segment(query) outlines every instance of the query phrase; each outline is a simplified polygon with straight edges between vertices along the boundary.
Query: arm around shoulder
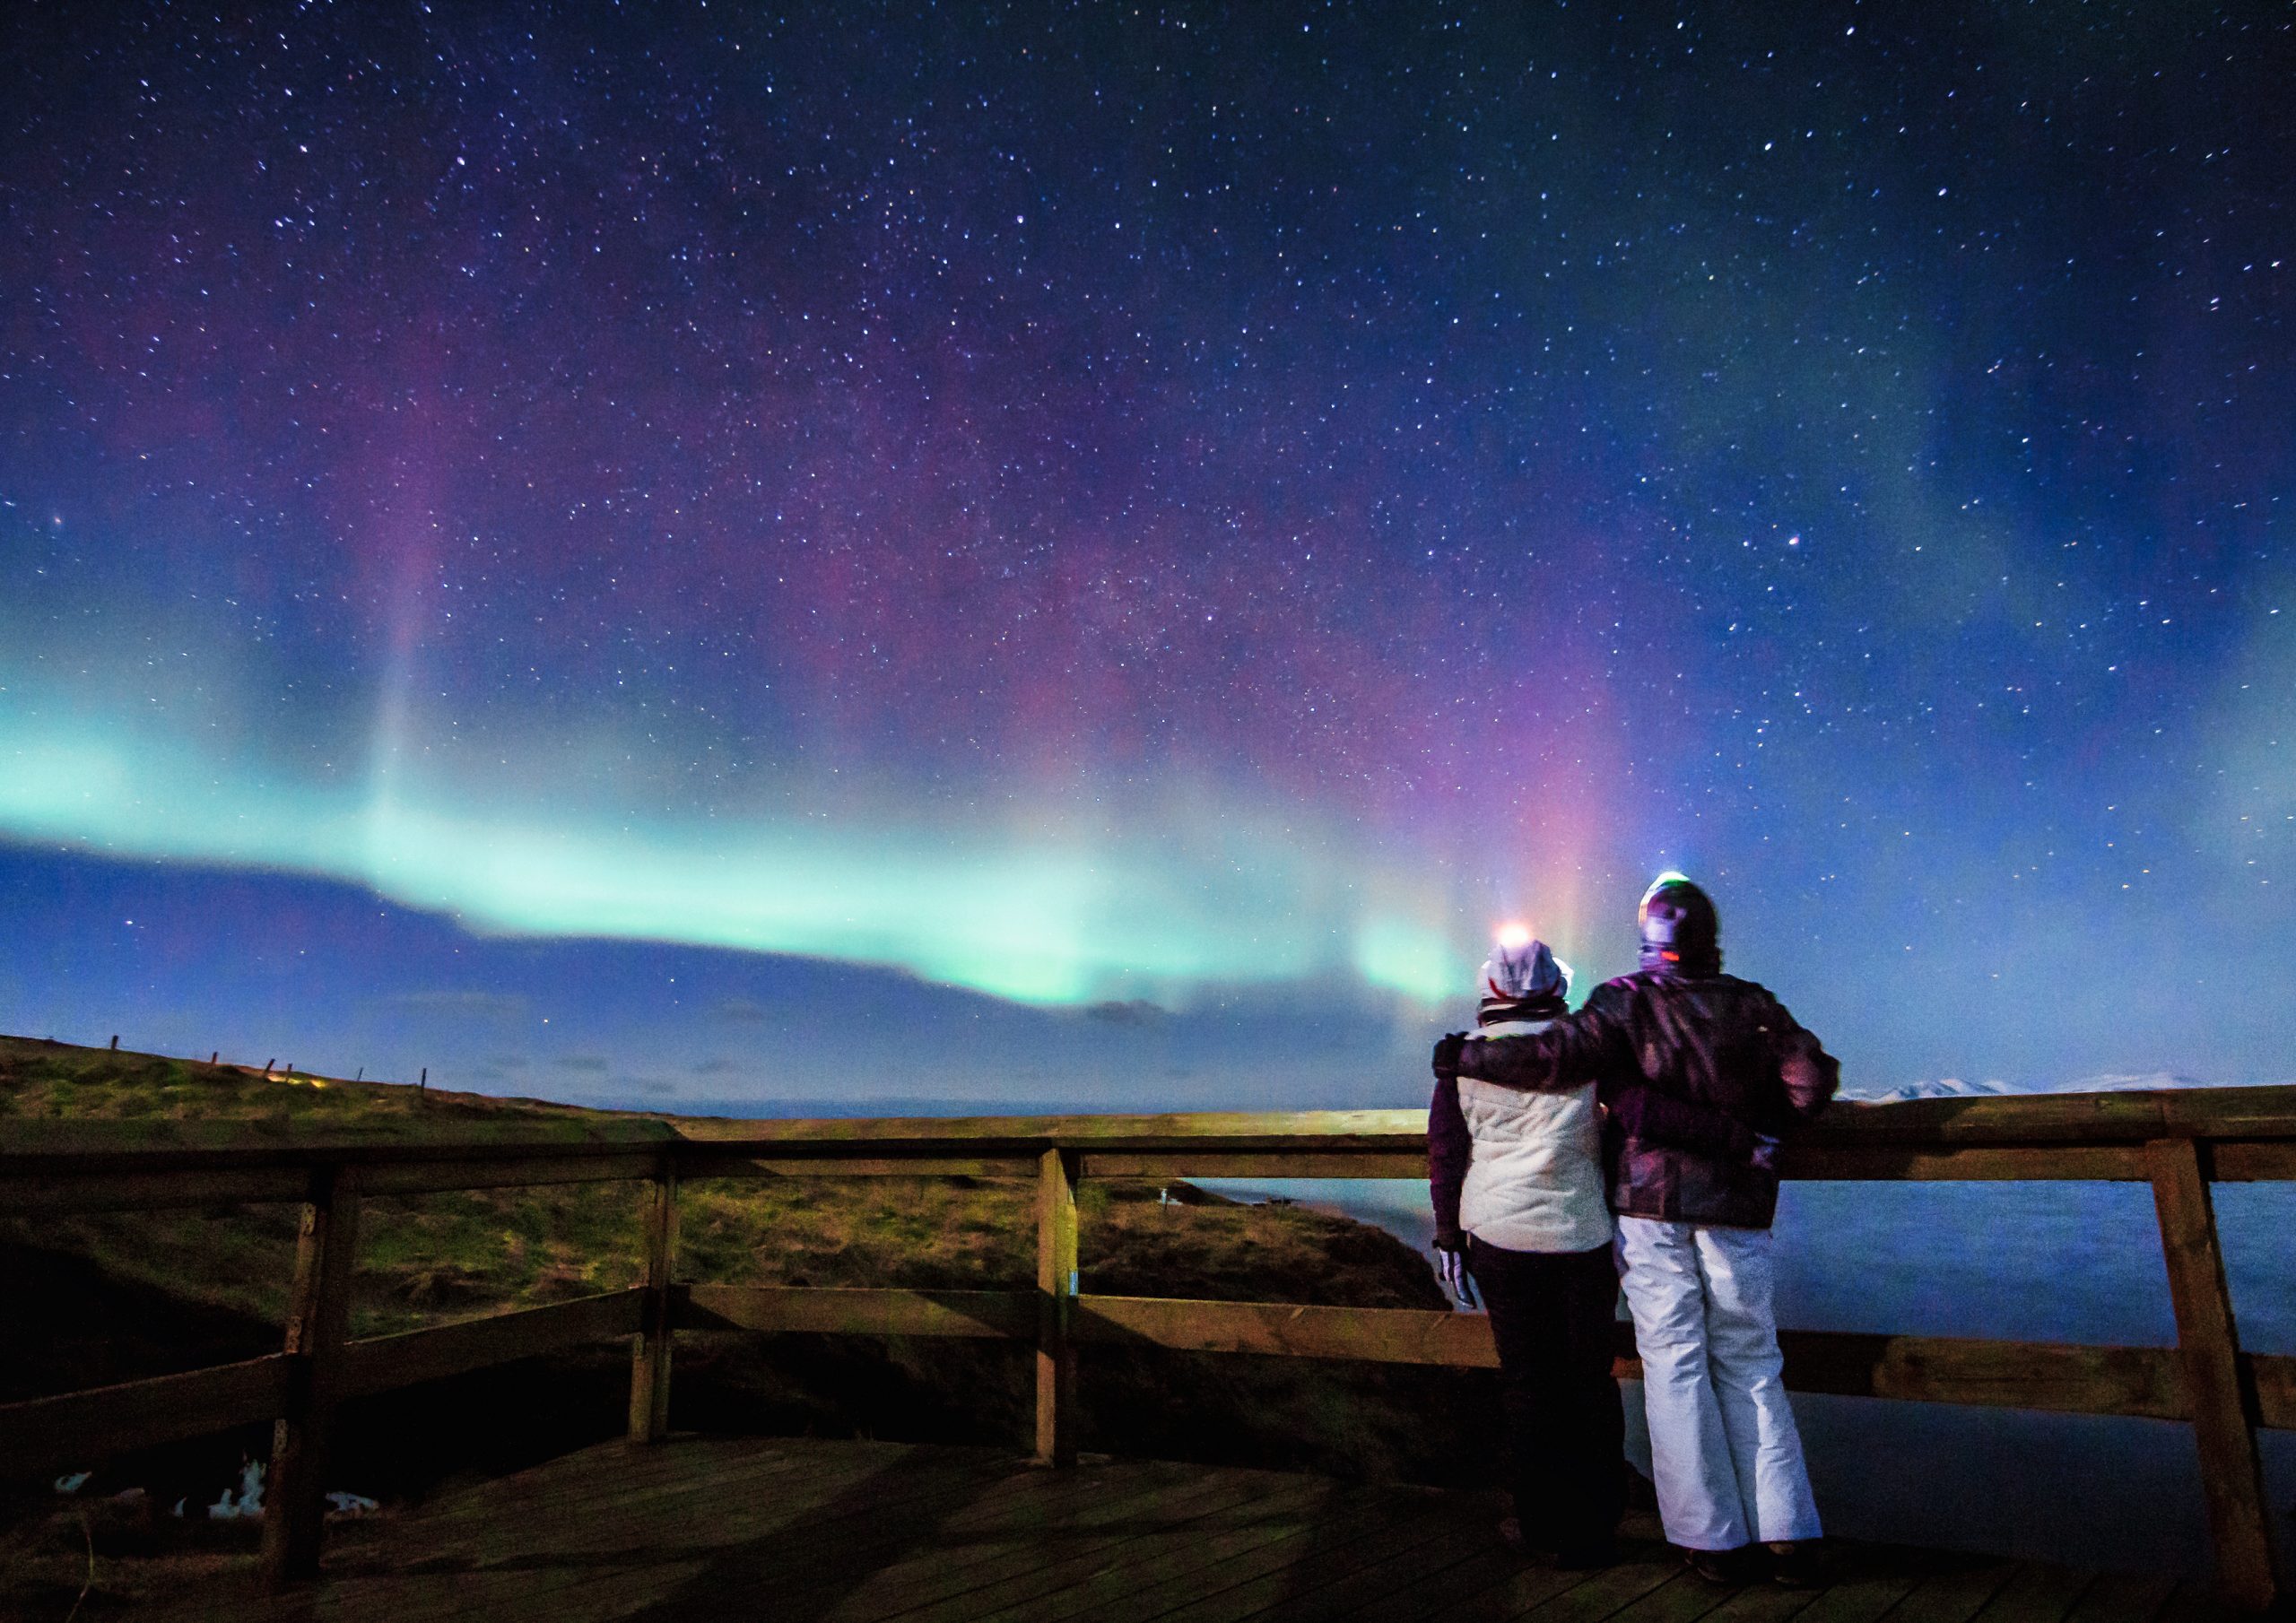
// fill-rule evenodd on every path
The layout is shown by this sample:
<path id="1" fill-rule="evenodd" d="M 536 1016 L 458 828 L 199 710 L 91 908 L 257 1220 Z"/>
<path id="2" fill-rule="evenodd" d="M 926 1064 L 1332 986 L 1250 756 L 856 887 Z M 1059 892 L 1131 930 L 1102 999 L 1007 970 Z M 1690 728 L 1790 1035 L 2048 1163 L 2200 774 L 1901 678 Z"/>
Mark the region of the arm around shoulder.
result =
<path id="1" fill-rule="evenodd" d="M 1816 1037 L 1799 1025 L 1780 1005 L 1785 1028 L 1779 1045 L 1779 1072 L 1792 1114 L 1805 1122 L 1822 1112 L 1839 1091 L 1839 1063 L 1823 1048 Z"/>
<path id="2" fill-rule="evenodd" d="M 1609 1008 L 1599 987 L 1594 998 L 1577 1013 L 1561 1016 L 1539 1033 L 1494 1037 L 1469 1037 L 1459 1056 L 1458 1073 L 1507 1088 L 1533 1092 L 1568 1092 L 1613 1070 L 1624 1028 Z"/>

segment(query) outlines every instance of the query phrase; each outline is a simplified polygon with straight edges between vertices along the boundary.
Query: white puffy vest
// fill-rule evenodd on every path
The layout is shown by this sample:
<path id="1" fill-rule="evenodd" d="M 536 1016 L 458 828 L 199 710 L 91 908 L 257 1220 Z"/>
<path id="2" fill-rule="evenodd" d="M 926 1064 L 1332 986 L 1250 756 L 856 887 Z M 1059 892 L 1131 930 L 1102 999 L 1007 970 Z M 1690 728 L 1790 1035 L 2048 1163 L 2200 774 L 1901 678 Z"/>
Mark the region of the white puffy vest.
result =
<path id="1" fill-rule="evenodd" d="M 1605 1196 L 1595 1084 L 1589 1083 L 1565 1093 L 1539 1093 L 1505 1088 L 1462 1074 L 1457 1079 L 1459 1101 L 1474 1145 L 1461 1194 L 1461 1227 L 1489 1244 L 1514 1250 L 1552 1253 L 1584 1251 L 1610 1242 L 1613 1228 Z M 1548 1020 L 1517 1020 L 1483 1027 L 1477 1035 L 1489 1037 L 1526 1035 L 1545 1029 Z"/>

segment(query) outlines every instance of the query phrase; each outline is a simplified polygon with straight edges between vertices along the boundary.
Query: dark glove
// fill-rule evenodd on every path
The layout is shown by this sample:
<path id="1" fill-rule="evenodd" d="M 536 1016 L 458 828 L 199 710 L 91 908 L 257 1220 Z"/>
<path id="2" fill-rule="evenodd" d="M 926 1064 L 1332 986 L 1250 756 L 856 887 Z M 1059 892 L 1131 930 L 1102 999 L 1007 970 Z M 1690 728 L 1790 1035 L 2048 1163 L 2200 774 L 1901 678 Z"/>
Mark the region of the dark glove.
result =
<path id="1" fill-rule="evenodd" d="M 1433 1072 L 1439 1078 L 1456 1078 L 1458 1072 L 1461 1053 L 1467 1037 L 1465 1033 L 1456 1032 L 1446 1035 L 1435 1046 L 1431 1061 Z"/>
<path id="2" fill-rule="evenodd" d="M 1438 1278 L 1463 1307 L 1480 1307 L 1466 1265 L 1465 1235 L 1454 1230 L 1437 1234 L 1434 1243 Z"/>
<path id="3" fill-rule="evenodd" d="M 1749 1157 L 1749 1162 L 1754 1168 L 1768 1174 L 1776 1173 L 1778 1159 L 1782 1149 L 1782 1141 L 1776 1136 L 1756 1133 L 1754 1147 Z"/>

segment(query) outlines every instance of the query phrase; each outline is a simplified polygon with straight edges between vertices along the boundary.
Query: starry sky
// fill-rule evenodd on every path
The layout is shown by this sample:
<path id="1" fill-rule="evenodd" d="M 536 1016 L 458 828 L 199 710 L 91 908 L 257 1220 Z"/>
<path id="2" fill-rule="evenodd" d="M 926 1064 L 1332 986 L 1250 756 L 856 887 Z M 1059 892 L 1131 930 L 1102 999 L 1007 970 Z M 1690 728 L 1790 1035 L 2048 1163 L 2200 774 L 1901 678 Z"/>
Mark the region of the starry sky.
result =
<path id="1" fill-rule="evenodd" d="M 2296 902 L 2296 16 L 2285 4 L 1335 5 L 258 6 L 19 4 L 0 39 L 0 1029 L 556 1097 L 761 1109 L 917 1104 L 1235 1107 L 1416 1102 L 1429 1037 L 1462 1022 L 1492 928 L 1528 921 L 1592 984 L 1631 966 L 1633 900 L 1660 867 L 1686 869 L 1718 897 L 1730 968 L 1773 985 L 1872 1090 L 1947 1076 L 2047 1087 L 2107 1073 L 2283 1081 Z"/>

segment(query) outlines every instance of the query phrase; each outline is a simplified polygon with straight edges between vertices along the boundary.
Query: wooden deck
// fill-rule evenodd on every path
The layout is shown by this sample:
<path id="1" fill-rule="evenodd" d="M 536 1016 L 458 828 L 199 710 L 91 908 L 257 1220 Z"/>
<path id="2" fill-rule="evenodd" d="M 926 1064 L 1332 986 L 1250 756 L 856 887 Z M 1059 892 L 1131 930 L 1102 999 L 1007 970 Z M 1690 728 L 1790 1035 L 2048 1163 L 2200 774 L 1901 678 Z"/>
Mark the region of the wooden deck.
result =
<path id="1" fill-rule="evenodd" d="M 1623 1563 L 1596 1574 L 1556 1572 L 1508 1551 L 1496 1539 L 1492 1496 L 1166 1462 L 1120 1460 L 1044 1471 L 999 1451 L 803 1439 L 680 1437 L 652 1446 L 604 1445 L 503 1479 L 449 1490 L 403 1516 L 335 1528 L 320 1584 L 278 1599 L 211 1593 L 163 1615 L 263 1623 L 310 1619 L 395 1623 L 729 1619 L 827 1623 L 1090 1619 L 1094 1623 L 1229 1623 L 1241 1619 L 1657 1623 L 2140 1623 L 2219 1617 L 2204 1591 L 2165 1576 L 2100 1575 L 2042 1565 L 1874 1546 L 1844 1545 L 1824 1591 L 1715 1587 L 1686 1573 L 1658 1540 L 1652 1518 L 1632 1520 Z"/>

